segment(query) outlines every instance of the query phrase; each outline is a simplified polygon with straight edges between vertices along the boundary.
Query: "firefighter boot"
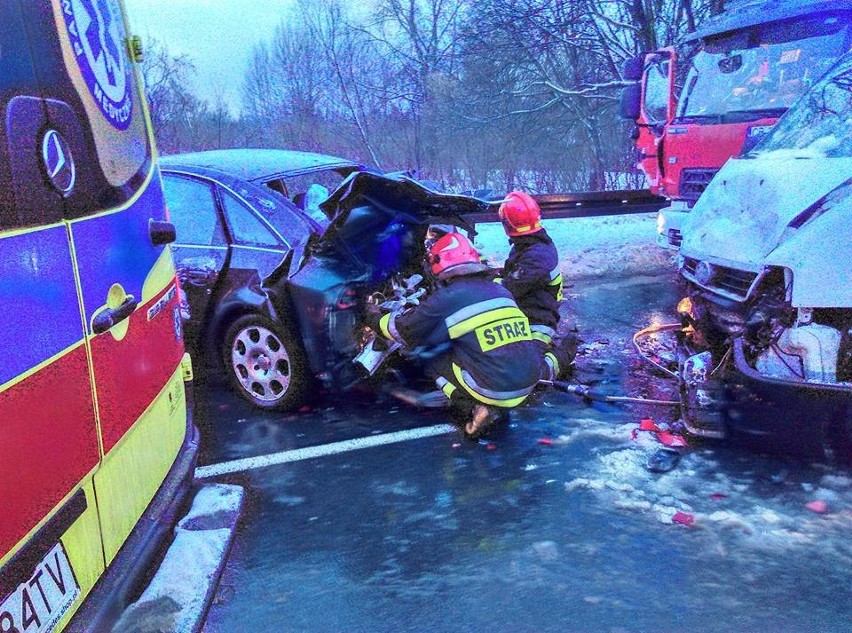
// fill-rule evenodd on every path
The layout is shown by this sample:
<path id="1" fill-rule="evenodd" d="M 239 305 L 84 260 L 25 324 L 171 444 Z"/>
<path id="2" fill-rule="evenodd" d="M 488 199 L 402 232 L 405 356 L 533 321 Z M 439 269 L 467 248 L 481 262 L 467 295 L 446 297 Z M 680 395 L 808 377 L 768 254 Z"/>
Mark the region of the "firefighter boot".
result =
<path id="1" fill-rule="evenodd" d="M 472 410 L 472 419 L 465 424 L 464 431 L 466 436 L 470 439 L 477 439 L 483 435 L 497 420 L 499 416 L 497 412 L 491 407 L 481 404 L 476 404 Z"/>

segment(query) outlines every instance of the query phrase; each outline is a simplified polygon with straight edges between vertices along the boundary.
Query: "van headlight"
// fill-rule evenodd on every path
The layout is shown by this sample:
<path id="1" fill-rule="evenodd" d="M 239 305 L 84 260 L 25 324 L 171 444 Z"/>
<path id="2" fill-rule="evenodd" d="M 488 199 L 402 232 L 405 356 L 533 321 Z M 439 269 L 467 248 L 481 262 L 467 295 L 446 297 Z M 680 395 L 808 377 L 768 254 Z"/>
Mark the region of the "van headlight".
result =
<path id="1" fill-rule="evenodd" d="M 665 225 L 666 223 L 665 216 L 662 212 L 658 212 L 657 221 L 657 230 L 658 234 L 662 235 L 664 231 Z"/>

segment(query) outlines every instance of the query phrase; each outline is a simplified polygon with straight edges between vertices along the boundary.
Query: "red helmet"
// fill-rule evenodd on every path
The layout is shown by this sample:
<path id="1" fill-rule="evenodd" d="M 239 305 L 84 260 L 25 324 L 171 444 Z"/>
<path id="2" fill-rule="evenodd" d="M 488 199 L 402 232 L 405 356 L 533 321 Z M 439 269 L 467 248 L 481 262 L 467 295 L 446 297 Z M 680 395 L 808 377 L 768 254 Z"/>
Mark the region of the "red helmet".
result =
<path id="1" fill-rule="evenodd" d="M 450 232 L 438 239 L 431 247 L 429 251 L 429 261 L 432 273 L 442 279 L 460 275 L 471 274 L 488 270 L 486 266 L 480 261 L 480 256 L 467 237 L 457 232 Z"/>
<path id="2" fill-rule="evenodd" d="M 537 202 L 528 194 L 522 191 L 513 191 L 507 194 L 505 201 L 500 206 L 498 212 L 507 236 L 517 236 L 538 232 L 542 229 L 540 208 Z"/>

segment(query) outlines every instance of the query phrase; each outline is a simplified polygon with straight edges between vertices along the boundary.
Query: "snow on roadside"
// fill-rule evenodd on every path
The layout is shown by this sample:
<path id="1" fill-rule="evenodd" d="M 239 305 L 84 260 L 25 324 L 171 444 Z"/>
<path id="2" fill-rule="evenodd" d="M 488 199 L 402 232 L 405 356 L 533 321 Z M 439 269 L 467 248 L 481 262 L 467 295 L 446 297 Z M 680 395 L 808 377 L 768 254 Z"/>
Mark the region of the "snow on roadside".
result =
<path id="1" fill-rule="evenodd" d="M 656 244 L 656 213 L 606 216 L 586 218 L 571 218 L 544 220 L 543 225 L 555 243 L 560 254 L 561 270 L 567 281 L 588 277 L 646 275 L 674 271 L 674 252 L 663 249 Z M 475 244 L 482 254 L 492 265 L 500 266 L 509 253 L 510 245 L 500 223 L 485 223 L 477 225 Z"/>
<path id="2" fill-rule="evenodd" d="M 153 578 L 138 600 L 128 607 L 112 630 L 133 633 L 152 633 L 158 631 L 171 631 L 177 633 L 190 633 L 198 630 L 216 586 L 228 552 L 243 502 L 243 489 L 238 486 L 222 484 L 207 484 L 199 490 L 189 511 L 176 527 L 174 539 Z"/>

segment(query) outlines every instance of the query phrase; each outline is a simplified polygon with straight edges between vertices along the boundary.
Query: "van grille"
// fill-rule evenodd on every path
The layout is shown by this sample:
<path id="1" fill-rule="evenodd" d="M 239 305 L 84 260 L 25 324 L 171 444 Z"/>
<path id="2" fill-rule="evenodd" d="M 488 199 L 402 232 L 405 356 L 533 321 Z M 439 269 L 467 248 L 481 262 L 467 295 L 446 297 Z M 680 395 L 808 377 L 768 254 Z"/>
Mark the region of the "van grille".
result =
<path id="1" fill-rule="evenodd" d="M 698 199 L 714 176 L 718 171 L 718 169 L 684 169 L 681 173 L 679 189 L 680 196 L 688 202 L 693 203 Z"/>
<path id="2" fill-rule="evenodd" d="M 738 300 L 746 299 L 758 276 L 758 273 L 713 264 L 713 272 L 706 284 L 698 280 L 696 275 L 700 261 L 686 256 L 683 261 L 682 270 L 684 277 L 708 289 Z"/>

